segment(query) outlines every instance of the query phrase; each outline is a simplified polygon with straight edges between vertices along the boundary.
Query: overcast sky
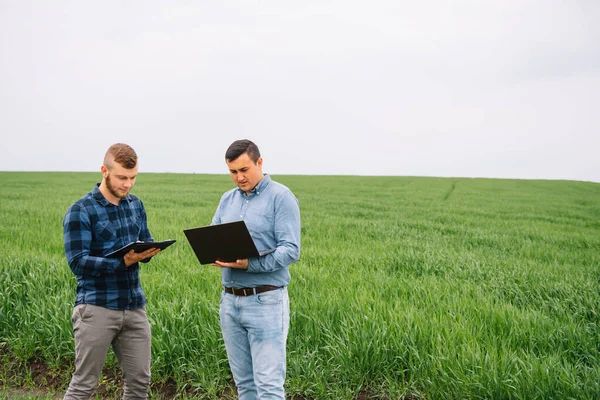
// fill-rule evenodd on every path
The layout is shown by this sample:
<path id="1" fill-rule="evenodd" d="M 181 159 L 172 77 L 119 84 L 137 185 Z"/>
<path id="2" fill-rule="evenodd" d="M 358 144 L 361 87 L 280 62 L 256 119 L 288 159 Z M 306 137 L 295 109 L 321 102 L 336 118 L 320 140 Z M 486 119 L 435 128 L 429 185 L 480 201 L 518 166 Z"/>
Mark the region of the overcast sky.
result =
<path id="1" fill-rule="evenodd" d="M 140 172 L 227 173 L 223 154 L 233 140 L 247 138 L 257 142 L 264 159 L 264 171 L 274 174 L 390 175 L 564 179 L 600 182 L 600 0 L 515 0 L 493 1 L 478 0 L 260 1 L 0 1 L 0 170 L 35 171 L 98 171 L 108 145 L 119 141 L 131 144 L 140 156 Z"/>

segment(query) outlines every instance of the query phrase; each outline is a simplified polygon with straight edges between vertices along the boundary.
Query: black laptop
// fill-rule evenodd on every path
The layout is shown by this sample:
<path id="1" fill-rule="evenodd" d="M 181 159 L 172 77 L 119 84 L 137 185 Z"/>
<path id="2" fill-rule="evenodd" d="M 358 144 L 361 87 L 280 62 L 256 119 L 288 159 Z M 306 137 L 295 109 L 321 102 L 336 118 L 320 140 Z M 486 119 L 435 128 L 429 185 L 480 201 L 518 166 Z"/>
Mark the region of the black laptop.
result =
<path id="1" fill-rule="evenodd" d="M 234 262 L 239 259 L 244 259 L 261 256 L 274 251 L 275 249 L 259 252 L 255 245 L 244 221 L 235 221 L 237 222 L 225 223 L 188 229 L 184 229 L 185 234 L 198 259 L 201 264 L 210 264 L 218 260 L 225 262 Z"/>

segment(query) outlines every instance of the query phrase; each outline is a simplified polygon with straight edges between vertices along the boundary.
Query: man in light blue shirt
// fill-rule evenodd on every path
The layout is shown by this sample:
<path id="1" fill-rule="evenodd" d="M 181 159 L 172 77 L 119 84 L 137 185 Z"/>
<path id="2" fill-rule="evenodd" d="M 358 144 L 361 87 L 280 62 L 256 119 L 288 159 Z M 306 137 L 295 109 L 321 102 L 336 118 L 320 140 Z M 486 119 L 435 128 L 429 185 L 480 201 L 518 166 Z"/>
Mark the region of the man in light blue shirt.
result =
<path id="1" fill-rule="evenodd" d="M 287 288 L 290 280 L 289 265 L 298 260 L 300 252 L 300 213 L 297 199 L 287 187 L 272 180 L 269 175 L 262 172 L 263 161 L 257 146 L 249 140 L 239 140 L 232 143 L 226 152 L 225 159 L 231 176 L 237 188 L 224 193 L 211 223 L 218 224 L 244 220 L 259 252 L 274 250 L 265 255 L 231 262 L 216 261 L 214 265 L 222 268 L 222 279 L 223 289 L 220 307 L 220 322 L 230 367 L 236 384 L 239 400 L 262 399 L 285 399 L 284 385 L 286 372 L 286 344 L 289 325 L 289 302 Z"/>

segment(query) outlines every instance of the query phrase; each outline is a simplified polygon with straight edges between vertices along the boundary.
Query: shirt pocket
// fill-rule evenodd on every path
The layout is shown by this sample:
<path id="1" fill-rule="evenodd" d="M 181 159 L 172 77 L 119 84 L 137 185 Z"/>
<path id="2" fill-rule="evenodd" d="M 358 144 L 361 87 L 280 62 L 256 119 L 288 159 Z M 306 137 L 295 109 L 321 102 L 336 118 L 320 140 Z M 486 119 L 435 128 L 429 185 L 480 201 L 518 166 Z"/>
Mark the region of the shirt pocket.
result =
<path id="1" fill-rule="evenodd" d="M 116 227 L 109 221 L 98 221 L 94 226 L 94 231 L 95 241 L 102 242 L 102 248 L 112 248 L 116 244 L 117 236 Z"/>
<path id="2" fill-rule="evenodd" d="M 248 228 L 251 233 L 259 233 L 264 232 L 269 230 L 273 227 L 275 216 L 272 207 L 264 207 L 253 209 L 249 209 L 244 219 L 247 223 Z"/>

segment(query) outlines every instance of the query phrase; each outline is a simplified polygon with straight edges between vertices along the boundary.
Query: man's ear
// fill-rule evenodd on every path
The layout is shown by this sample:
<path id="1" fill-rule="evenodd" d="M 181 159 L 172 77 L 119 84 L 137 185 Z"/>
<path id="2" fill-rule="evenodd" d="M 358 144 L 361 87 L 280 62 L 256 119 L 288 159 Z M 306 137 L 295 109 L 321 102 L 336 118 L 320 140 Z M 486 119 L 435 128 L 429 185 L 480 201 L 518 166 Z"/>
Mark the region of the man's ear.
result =
<path id="1" fill-rule="evenodd" d="M 258 168 L 262 168 L 263 161 L 262 157 L 259 157 L 257 160 L 257 164 Z"/>
<path id="2" fill-rule="evenodd" d="M 107 168 L 105 165 L 102 165 L 100 169 L 101 172 L 104 178 L 106 178 L 108 173 L 108 169 Z"/>

